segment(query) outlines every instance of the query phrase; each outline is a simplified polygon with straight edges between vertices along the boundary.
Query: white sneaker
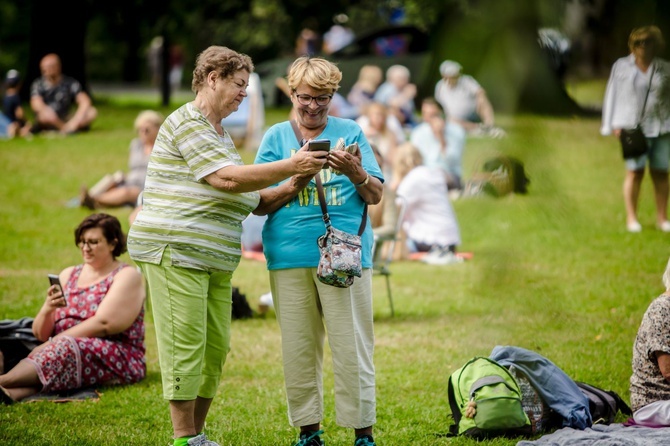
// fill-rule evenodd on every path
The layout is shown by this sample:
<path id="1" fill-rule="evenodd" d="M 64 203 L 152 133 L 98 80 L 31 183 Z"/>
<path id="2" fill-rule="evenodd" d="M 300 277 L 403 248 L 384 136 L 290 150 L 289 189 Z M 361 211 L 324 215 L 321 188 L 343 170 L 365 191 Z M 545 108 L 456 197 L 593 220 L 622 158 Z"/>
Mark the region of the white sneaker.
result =
<path id="1" fill-rule="evenodd" d="M 445 265 L 457 263 L 462 263 L 463 259 L 459 257 L 454 253 L 448 250 L 443 250 L 441 251 L 432 251 L 425 255 L 422 259 L 423 262 L 432 265 Z"/>
<path id="2" fill-rule="evenodd" d="M 627 224 L 627 228 L 628 232 L 634 233 L 638 233 L 641 232 L 642 228 L 641 224 L 639 222 L 635 221 Z"/>
<path id="3" fill-rule="evenodd" d="M 219 446 L 218 444 L 214 442 L 207 439 L 206 435 L 203 433 L 201 434 L 188 440 L 187 444 L 190 446 Z"/>
<path id="4" fill-rule="evenodd" d="M 670 221 L 666 221 L 668 220 L 665 221 L 659 225 L 658 224 L 658 229 L 662 231 L 663 232 L 670 232 Z"/>

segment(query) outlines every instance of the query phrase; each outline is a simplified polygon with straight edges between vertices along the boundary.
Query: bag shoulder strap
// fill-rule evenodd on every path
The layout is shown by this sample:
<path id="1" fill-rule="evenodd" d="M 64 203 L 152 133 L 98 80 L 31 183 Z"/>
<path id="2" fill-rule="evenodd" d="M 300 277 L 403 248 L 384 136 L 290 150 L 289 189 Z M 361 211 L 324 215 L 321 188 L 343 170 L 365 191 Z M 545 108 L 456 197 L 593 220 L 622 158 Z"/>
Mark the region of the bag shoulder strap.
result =
<path id="1" fill-rule="evenodd" d="M 646 105 L 650 90 L 654 73 L 655 71 L 656 65 L 654 62 L 652 69 L 652 71 L 650 75 L 648 87 L 646 92 L 645 97 L 638 122 L 639 123 L 641 122 L 646 110 Z"/>
<path id="2" fill-rule="evenodd" d="M 320 207 L 323 215 L 323 221 L 328 229 L 331 225 L 330 218 L 328 213 L 324 190 L 319 173 L 315 175 L 315 179 Z M 299 129 L 296 121 L 293 118 L 290 122 L 297 140 L 302 147 L 304 145 L 305 141 Z M 361 222 L 359 227 L 358 236 L 362 235 L 366 227 L 367 219 L 368 205 L 365 204 Z"/>

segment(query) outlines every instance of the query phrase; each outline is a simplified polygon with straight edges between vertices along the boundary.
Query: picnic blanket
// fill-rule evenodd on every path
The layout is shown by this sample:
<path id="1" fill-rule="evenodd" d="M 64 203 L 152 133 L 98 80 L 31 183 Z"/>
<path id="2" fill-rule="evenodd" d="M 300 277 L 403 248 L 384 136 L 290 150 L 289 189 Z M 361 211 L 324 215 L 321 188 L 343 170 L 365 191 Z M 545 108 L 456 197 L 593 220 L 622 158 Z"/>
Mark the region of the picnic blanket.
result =
<path id="1" fill-rule="evenodd" d="M 622 424 L 616 423 L 609 425 L 602 425 L 598 424 L 584 430 L 569 428 L 563 428 L 532 441 L 526 440 L 518 442 L 516 446 L 624 446 L 657 446 L 670 444 L 670 427 L 664 428 L 653 428 L 637 426 L 626 427 Z"/>
<path id="2" fill-rule="evenodd" d="M 48 401 L 60 403 L 76 401 L 91 400 L 96 401 L 100 399 L 100 393 L 94 388 L 89 387 L 85 388 L 59 392 L 43 393 L 39 393 L 21 400 L 21 403 L 40 401 Z"/>

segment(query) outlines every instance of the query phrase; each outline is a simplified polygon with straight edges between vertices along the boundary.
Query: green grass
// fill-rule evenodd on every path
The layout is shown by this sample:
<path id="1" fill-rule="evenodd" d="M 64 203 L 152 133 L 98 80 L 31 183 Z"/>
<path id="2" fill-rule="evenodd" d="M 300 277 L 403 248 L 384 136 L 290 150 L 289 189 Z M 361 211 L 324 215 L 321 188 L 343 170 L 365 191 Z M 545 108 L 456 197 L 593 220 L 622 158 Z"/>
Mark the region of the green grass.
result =
<path id="1" fill-rule="evenodd" d="M 464 240 L 461 249 L 475 253 L 472 261 L 440 268 L 413 262 L 393 263 L 391 279 L 397 316 L 390 318 L 383 278 L 374 278 L 378 420 L 375 430 L 380 445 L 471 445 L 471 440 L 445 438 L 448 427 L 447 379 L 451 373 L 474 355 L 488 355 L 495 345 L 514 345 L 531 349 L 549 358 L 573 378 L 615 390 L 627 400 L 632 345 L 639 322 L 649 302 L 662 291 L 661 275 L 668 257 L 668 235 L 655 230 L 651 183 L 645 178 L 640 206 L 641 234 L 625 232 L 621 187 L 623 167 L 615 140 L 598 136 L 598 119 L 499 116 L 499 123 L 509 134 L 504 140 L 470 139 L 467 144 L 465 170 L 468 177 L 487 156 L 498 151 L 522 158 L 532 181 L 529 195 L 461 200 L 454 203 Z M 3 168 L 0 195 L 0 319 L 37 314 L 48 284 L 46 275 L 81 261 L 71 233 L 88 211 L 63 207 L 66 201 L 77 194 L 80 184 L 91 184 L 108 172 L 125 168 L 133 120 L 147 104 L 121 99 L 101 104 L 99 121 L 90 133 L 66 138 L 37 137 L 30 141 L 0 142 L 0 164 Z M 171 434 L 167 403 L 162 399 L 153 328 L 149 316 L 147 333 L 148 377 L 138 385 L 103 389 L 100 401 L 59 404 L 41 402 L 0 407 L 0 438 L 7 444 L 58 445 L 167 444 Z M 234 322 L 232 347 L 219 391 L 207 421 L 210 436 L 222 445 L 290 445 L 296 431 L 287 424 L 278 328 L 271 312 L 266 318 Z M 256 307 L 258 297 L 270 289 L 264 264 L 243 260 L 232 280 Z M 330 445 L 351 445 L 351 432 L 335 426 L 332 367 L 328 353 L 325 362 L 326 442 Z M 267 122 L 285 119 L 288 110 L 272 110 Z M 127 226 L 128 209 L 110 210 Z M 492 445 L 514 445 L 517 441 L 500 439 L 487 442 Z M 243 153 L 244 160 L 252 162 L 253 153 Z"/>

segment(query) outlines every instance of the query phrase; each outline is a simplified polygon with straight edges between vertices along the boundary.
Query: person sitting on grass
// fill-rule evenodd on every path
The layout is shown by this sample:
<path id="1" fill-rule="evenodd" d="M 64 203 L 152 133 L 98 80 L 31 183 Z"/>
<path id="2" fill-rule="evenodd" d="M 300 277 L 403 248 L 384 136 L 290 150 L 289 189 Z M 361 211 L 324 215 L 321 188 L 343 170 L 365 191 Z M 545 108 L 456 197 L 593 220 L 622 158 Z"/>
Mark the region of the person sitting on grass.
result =
<path id="1" fill-rule="evenodd" d="M 397 195 L 405 200 L 406 206 L 402 226 L 407 238 L 407 246 L 410 253 L 423 252 L 428 253 L 420 259 L 427 264 L 444 265 L 463 262 L 462 258 L 456 255 L 456 248 L 461 242 L 459 227 L 454 210 L 449 199 L 446 173 L 442 168 L 426 166 L 418 149 L 409 142 L 397 146 L 394 162 L 393 185 Z"/>
<path id="2" fill-rule="evenodd" d="M 114 174 L 105 176 L 95 185 L 90 189 L 82 187 L 80 198 L 80 205 L 90 209 L 119 207 L 128 205 L 133 207 L 138 205 L 138 198 L 144 187 L 147 169 L 151 153 L 159 130 L 164 118 L 160 113 L 150 110 L 140 112 L 135 121 L 134 126 L 139 136 L 131 141 L 129 153 L 129 170 L 127 174 L 119 171 Z"/>
<path id="3" fill-rule="evenodd" d="M 62 73 L 61 61 L 58 55 L 51 53 L 43 57 L 40 63 L 40 69 L 42 76 L 36 79 L 31 86 L 30 97 L 30 105 L 34 113 L 37 124 L 34 130 L 55 130 L 65 134 L 69 134 L 88 129 L 97 116 L 97 110 L 92 104 L 91 98 L 84 90 L 78 81 Z M 77 106 L 75 113 L 71 115 L 70 110 L 73 104 Z"/>
<path id="4" fill-rule="evenodd" d="M 2 113 L 0 113 L 0 119 L 6 118 L 7 121 L 6 136 L 12 138 L 19 136 L 24 137 L 30 136 L 32 125 L 26 118 L 25 112 L 21 103 L 19 92 L 21 85 L 20 73 L 16 69 L 12 69 L 7 72 L 5 79 L 5 93 L 3 99 L 3 104 Z"/>
<path id="5" fill-rule="evenodd" d="M 630 381 L 631 406 L 635 424 L 653 427 L 670 426 L 670 260 L 663 274 L 662 279 L 666 291 L 650 303 L 644 315 L 634 343 L 632 366 L 633 371 Z"/>
<path id="6" fill-rule="evenodd" d="M 13 368 L 0 376 L 0 402 L 10 404 L 40 393 L 59 392 L 100 385 L 129 384 L 142 380 L 146 375 L 144 310 L 145 290 L 142 278 L 138 270 L 116 259 L 126 251 L 126 238 L 116 217 L 105 214 L 93 214 L 86 217 L 74 231 L 74 241 L 81 251 L 84 263 L 66 268 L 59 274 L 62 291 L 57 284 L 48 288 L 45 301 L 33 322 L 33 331 L 36 338 L 43 342 Z"/>

